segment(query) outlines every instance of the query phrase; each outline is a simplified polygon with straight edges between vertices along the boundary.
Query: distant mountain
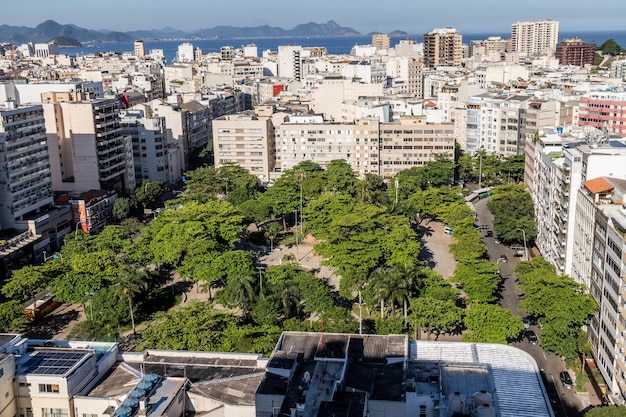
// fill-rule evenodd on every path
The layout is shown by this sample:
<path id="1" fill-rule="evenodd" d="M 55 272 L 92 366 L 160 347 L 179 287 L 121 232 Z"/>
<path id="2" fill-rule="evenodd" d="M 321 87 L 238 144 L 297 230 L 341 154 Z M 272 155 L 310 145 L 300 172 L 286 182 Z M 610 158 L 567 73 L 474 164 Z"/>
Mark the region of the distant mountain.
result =
<path id="1" fill-rule="evenodd" d="M 73 38 L 64 36 L 60 36 L 52 39 L 48 42 L 52 42 L 56 43 L 59 47 L 82 47 L 81 43 L 77 40 Z"/>
<path id="2" fill-rule="evenodd" d="M 33 28 L 18 26 L 0 25 L 0 42 L 21 43 L 31 42 L 38 43 L 44 43 L 56 38 L 63 37 L 75 39 L 80 42 L 129 42 L 137 39 L 152 40 L 218 38 L 226 39 L 251 38 L 318 37 L 361 36 L 360 32 L 348 27 L 342 27 L 332 20 L 320 24 L 312 22 L 298 25 L 289 31 L 279 27 L 272 27 L 267 25 L 252 27 L 219 26 L 190 32 L 181 31 L 170 27 L 160 29 L 131 31 L 126 33 L 111 31 L 105 29 L 97 30 L 84 29 L 72 24 L 62 25 L 52 20 L 48 20 Z"/>
<path id="3" fill-rule="evenodd" d="M 131 41 L 135 39 L 131 36 L 120 32 L 112 32 L 104 33 L 97 31 L 85 29 L 72 24 L 62 25 L 52 20 L 48 20 L 33 28 L 19 27 L 4 25 L 0 26 L 0 41 L 4 42 L 19 43 L 33 42 L 36 43 L 46 43 L 53 39 L 61 37 L 71 38 L 81 42 L 95 41 L 108 42 Z"/>

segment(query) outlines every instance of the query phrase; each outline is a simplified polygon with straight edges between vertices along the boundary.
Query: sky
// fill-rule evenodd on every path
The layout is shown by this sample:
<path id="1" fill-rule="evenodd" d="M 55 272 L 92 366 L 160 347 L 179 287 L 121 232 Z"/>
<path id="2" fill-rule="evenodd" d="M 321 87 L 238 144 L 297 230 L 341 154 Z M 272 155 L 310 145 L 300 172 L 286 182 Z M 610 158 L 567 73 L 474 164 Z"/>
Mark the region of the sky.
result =
<path id="1" fill-rule="evenodd" d="M 597 3 L 580 0 L 435 0 L 264 0 L 109 0 L 98 2 L 79 0 L 29 0 L 3 2 L 0 24 L 34 27 L 50 18 L 61 24 L 74 24 L 85 29 L 125 31 L 158 29 L 170 27 L 188 32 L 222 25 L 242 27 L 266 25 L 290 29 L 299 24 L 311 22 L 322 23 L 333 20 L 341 26 L 350 27 L 364 34 L 400 30 L 413 34 L 422 34 L 441 27 L 453 27 L 462 33 L 510 33 L 512 22 L 541 19 L 553 19 L 560 22 L 560 30 L 566 32 L 600 30 L 626 30 L 626 0 L 607 0 Z"/>

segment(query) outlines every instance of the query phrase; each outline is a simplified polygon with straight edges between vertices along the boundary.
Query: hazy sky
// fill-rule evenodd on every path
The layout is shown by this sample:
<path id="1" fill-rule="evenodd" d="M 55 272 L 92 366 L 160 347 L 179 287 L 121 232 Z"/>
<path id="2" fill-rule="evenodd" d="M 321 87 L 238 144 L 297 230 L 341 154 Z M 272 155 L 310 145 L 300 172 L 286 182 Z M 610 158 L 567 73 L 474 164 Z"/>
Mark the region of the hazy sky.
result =
<path id="1" fill-rule="evenodd" d="M 511 24 L 520 20 L 551 19 L 560 21 L 561 31 L 610 30 L 626 30 L 626 0 L 605 0 L 597 3 L 580 0 L 434 0 L 278 0 L 108 0 L 96 2 L 81 0 L 39 0 L 5 1 L 1 5 L 0 24 L 33 27 L 49 19 L 65 24 L 71 23 L 87 29 L 105 29 L 122 31 L 158 29 L 168 26 L 187 31 L 223 25 L 230 26 L 251 26 L 268 25 L 290 29 L 299 24 L 309 22 L 324 23 L 332 19 L 342 26 L 350 27 L 364 34 L 375 31 L 386 32 L 402 30 L 412 34 L 421 34 L 440 27 L 455 27 L 461 32 L 510 33 Z"/>

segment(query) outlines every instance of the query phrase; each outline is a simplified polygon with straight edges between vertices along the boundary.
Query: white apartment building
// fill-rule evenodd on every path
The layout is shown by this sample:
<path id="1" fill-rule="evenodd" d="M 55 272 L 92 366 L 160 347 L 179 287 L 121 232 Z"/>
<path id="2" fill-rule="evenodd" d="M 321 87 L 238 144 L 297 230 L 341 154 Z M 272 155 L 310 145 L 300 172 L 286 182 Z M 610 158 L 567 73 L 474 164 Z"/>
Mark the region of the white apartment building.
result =
<path id="1" fill-rule="evenodd" d="M 539 54 L 546 54 L 551 55 L 555 52 L 558 41 L 559 27 L 559 22 L 550 19 L 544 20 L 522 21 L 512 24 L 511 41 L 511 48 L 512 52 L 520 52 L 528 55 Z"/>
<path id="2" fill-rule="evenodd" d="M 359 97 L 384 97 L 383 83 L 373 84 L 361 83 L 341 77 L 328 76 L 323 79 L 319 83 L 311 92 L 311 100 L 313 113 L 322 114 L 325 120 L 330 120 L 340 122 L 354 123 L 354 120 L 343 120 L 343 105 L 347 102 L 353 102 L 359 99 Z"/>
<path id="3" fill-rule="evenodd" d="M 43 108 L 39 105 L 35 106 L 15 107 L 14 102 L 6 102 L 0 109 L 0 154 L 4 157 L 0 159 L 0 229 L 7 229 L 16 228 L 16 222 L 28 213 L 33 212 L 53 203 L 53 191 L 51 176 L 51 170 L 48 149 Z"/>
<path id="4" fill-rule="evenodd" d="M 175 59 L 175 62 L 180 63 L 189 63 L 194 61 L 194 51 L 192 43 L 183 43 L 178 46 L 177 51 Z"/>
<path id="5" fill-rule="evenodd" d="M 577 141 L 575 137 L 554 135 L 543 142 L 539 137 L 534 145 L 533 187 L 531 193 L 534 202 L 538 229 L 536 244 L 543 257 L 557 267 L 560 272 L 571 275 L 574 255 L 575 242 L 580 244 L 580 240 L 575 240 L 576 210 L 580 187 L 587 179 L 602 176 L 609 176 L 617 178 L 626 178 L 626 148 L 623 141 L 609 141 L 597 132 Z M 560 140 L 561 150 L 547 151 L 558 146 Z M 586 282 L 587 278 L 577 278 L 581 282 Z M 544 146 L 545 142 L 552 147 Z"/>
<path id="6" fill-rule="evenodd" d="M 305 52 L 301 46 L 297 45 L 282 45 L 278 47 L 278 58 L 277 62 L 278 68 L 278 76 L 282 78 L 294 79 L 299 81 L 303 79 L 306 74 L 303 74 L 303 63 Z"/>
<path id="7" fill-rule="evenodd" d="M 511 95 L 495 93 L 483 93 L 470 98 L 467 108 L 467 127 L 464 150 L 471 154 L 482 148 L 491 153 L 495 153 L 502 156 L 510 156 L 523 153 L 526 140 L 538 130 L 545 127 L 554 126 L 558 120 L 558 103 L 554 101 L 548 101 L 524 95 Z"/>
<path id="8" fill-rule="evenodd" d="M 584 284 L 590 294 L 598 304 L 599 308 L 587 329 L 594 357 L 609 389 L 609 394 L 617 404 L 626 404 L 626 312 L 623 307 L 626 294 L 624 289 L 626 285 L 625 277 L 626 243 L 624 237 L 626 230 L 626 208 L 624 204 L 624 195 L 626 191 L 626 182 L 625 178 L 599 177 L 585 181 L 579 191 L 576 214 L 574 264 L 572 270 L 572 277 L 577 281 Z"/>
<path id="9" fill-rule="evenodd" d="M 145 104 L 145 114 L 149 117 L 164 117 L 166 127 L 171 134 L 171 138 L 176 145 L 169 147 L 170 151 L 168 164 L 173 175 L 180 177 L 182 170 L 188 169 L 191 165 L 191 161 L 204 149 L 211 139 L 211 110 L 206 106 L 195 100 L 172 104 L 159 100 L 154 100 Z"/>
<path id="10" fill-rule="evenodd" d="M 160 182 L 166 185 L 176 183 L 180 177 L 178 172 L 170 171 L 169 162 L 169 152 L 168 147 L 176 145 L 169 141 L 164 117 L 146 117 L 142 110 L 130 109 L 125 113 L 120 122 L 123 136 L 130 136 L 132 141 L 132 155 L 134 162 L 134 184 L 139 184 L 145 180 Z"/>

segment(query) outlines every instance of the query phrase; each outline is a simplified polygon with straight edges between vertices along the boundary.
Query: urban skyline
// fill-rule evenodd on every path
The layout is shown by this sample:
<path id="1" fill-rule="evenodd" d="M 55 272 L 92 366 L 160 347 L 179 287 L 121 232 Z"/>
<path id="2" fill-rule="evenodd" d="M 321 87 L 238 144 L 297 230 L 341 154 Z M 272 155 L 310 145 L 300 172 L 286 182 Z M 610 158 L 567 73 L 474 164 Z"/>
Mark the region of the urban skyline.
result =
<path id="1" fill-rule="evenodd" d="M 412 34 L 419 33 L 438 27 L 454 27 L 461 31 L 472 32 L 508 32 L 514 22 L 526 20 L 551 19 L 560 21 L 562 31 L 624 30 L 623 17 L 626 13 L 626 3 L 615 0 L 604 2 L 602 7 L 592 8 L 580 0 L 569 2 L 558 0 L 548 4 L 539 0 L 528 0 L 522 8 L 504 7 L 501 2 L 486 0 L 479 2 L 447 1 L 445 5 L 438 3 L 413 3 L 400 0 L 392 0 L 385 3 L 386 13 L 381 13 L 381 4 L 373 1 L 357 2 L 352 0 L 339 3 L 325 0 L 303 4 L 293 7 L 293 3 L 282 0 L 261 3 L 248 0 L 237 0 L 225 3 L 198 3 L 192 0 L 180 0 L 173 12 L 164 0 L 126 2 L 119 0 L 111 0 L 106 9 L 95 9 L 86 7 L 78 0 L 63 0 L 53 3 L 35 0 L 28 13 L 24 13 L 22 3 L 10 3 L 3 6 L 4 16 L 10 17 L 0 24 L 34 27 L 50 18 L 62 24 L 74 24 L 87 29 L 120 31 L 151 30 L 172 27 L 186 32 L 218 26 L 259 26 L 266 25 L 290 29 L 299 24 L 310 22 L 321 23 L 333 20 L 342 26 L 352 28 L 364 34 L 372 32 L 386 32 L 401 30 Z M 444 15 L 437 12 L 443 8 L 447 11 Z"/>

